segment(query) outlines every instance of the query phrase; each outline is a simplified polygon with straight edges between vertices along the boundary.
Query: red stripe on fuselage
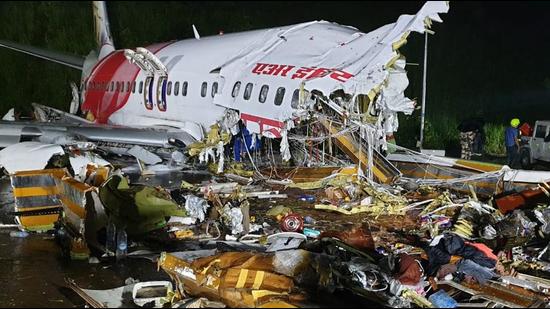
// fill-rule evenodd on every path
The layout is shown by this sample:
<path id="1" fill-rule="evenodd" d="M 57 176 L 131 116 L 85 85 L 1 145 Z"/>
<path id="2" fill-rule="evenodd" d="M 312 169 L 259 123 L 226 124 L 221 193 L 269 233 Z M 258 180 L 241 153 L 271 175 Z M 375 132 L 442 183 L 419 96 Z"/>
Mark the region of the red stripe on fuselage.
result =
<path id="1" fill-rule="evenodd" d="M 258 123 L 260 130 L 260 134 L 267 131 L 272 133 L 276 138 L 280 138 L 281 136 L 280 130 L 284 127 L 284 122 L 267 118 L 256 116 L 249 114 L 241 113 L 240 116 L 241 120 L 243 120 L 245 127 L 248 121 Z"/>
<path id="2" fill-rule="evenodd" d="M 134 82 L 141 68 L 136 65 L 131 63 L 125 58 L 123 49 L 113 52 L 100 61 L 94 68 L 87 80 L 88 86 L 82 106 L 82 110 L 91 112 L 94 116 L 97 123 L 106 124 L 111 115 L 125 106 L 130 96 L 131 92 L 127 91 L 110 91 L 110 82 L 123 82 L 124 90 L 128 82 Z M 146 48 L 153 53 L 156 53 L 173 42 L 154 44 Z M 109 85 L 108 91 L 99 88 L 93 89 L 89 87 L 92 83 Z"/>

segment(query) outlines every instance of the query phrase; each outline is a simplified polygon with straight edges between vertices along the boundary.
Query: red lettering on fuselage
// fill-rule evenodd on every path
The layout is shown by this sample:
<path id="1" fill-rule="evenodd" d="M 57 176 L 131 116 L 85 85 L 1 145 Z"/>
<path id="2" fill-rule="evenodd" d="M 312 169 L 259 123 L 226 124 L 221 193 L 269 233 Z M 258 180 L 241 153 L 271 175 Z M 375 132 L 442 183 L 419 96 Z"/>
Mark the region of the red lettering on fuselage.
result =
<path id="1" fill-rule="evenodd" d="M 291 76 L 291 79 L 302 79 L 306 77 L 312 70 L 313 72 L 313 68 L 305 68 L 303 67 L 299 69 Z"/>
<path id="2" fill-rule="evenodd" d="M 261 63 L 257 63 L 253 70 L 252 69 L 252 73 L 257 74 L 261 74 L 263 70 L 267 67 L 268 64 Z"/>
<path id="3" fill-rule="evenodd" d="M 281 71 L 281 75 L 280 76 L 286 77 L 288 72 L 294 68 L 294 66 L 288 65 L 286 65 L 284 69 Z"/>
<path id="4" fill-rule="evenodd" d="M 300 67 L 291 75 L 290 79 L 305 79 L 322 78 L 328 75 L 331 78 L 340 82 L 345 82 L 355 75 L 341 70 L 325 68 L 307 67 Z M 295 68 L 295 66 L 289 65 L 284 65 L 261 63 L 257 63 L 252 70 L 252 73 L 257 74 L 286 77 L 289 72 Z"/>

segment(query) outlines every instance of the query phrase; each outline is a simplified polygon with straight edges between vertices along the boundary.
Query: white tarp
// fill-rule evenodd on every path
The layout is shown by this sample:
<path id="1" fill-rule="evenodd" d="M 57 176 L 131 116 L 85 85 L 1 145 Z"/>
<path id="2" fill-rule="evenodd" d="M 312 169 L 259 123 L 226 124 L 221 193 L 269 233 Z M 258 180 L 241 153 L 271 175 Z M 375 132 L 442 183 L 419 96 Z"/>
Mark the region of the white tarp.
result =
<path id="1" fill-rule="evenodd" d="M 35 142 L 23 142 L 9 146 L 0 151 L 0 166 L 4 167 L 9 174 L 22 171 L 37 170 L 41 170 L 45 168 L 51 158 L 55 155 L 63 155 L 64 151 L 62 147 L 58 145 L 46 144 Z"/>

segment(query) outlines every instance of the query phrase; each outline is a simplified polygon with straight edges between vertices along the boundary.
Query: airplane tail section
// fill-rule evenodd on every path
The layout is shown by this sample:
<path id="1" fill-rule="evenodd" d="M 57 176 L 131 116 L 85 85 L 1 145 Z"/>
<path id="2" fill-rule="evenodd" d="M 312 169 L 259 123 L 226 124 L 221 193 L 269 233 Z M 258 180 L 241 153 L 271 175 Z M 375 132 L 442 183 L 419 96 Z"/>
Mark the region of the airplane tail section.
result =
<path id="1" fill-rule="evenodd" d="M 96 43 L 98 47 L 99 51 L 99 59 L 101 59 L 115 50 L 113 41 L 110 30 L 106 7 L 105 1 L 93 1 L 94 24 L 95 28 L 96 38 Z"/>

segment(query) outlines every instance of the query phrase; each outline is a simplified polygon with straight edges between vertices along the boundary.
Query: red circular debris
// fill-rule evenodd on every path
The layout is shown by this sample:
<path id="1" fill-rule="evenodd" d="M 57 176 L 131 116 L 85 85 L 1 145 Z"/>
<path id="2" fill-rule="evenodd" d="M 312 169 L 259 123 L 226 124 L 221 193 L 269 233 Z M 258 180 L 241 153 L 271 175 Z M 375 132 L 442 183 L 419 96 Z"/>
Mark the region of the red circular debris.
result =
<path id="1" fill-rule="evenodd" d="M 296 214 L 289 214 L 281 219 L 280 225 L 281 229 L 285 232 L 298 232 L 302 231 L 304 227 L 304 223 L 303 219 L 300 215 Z"/>

